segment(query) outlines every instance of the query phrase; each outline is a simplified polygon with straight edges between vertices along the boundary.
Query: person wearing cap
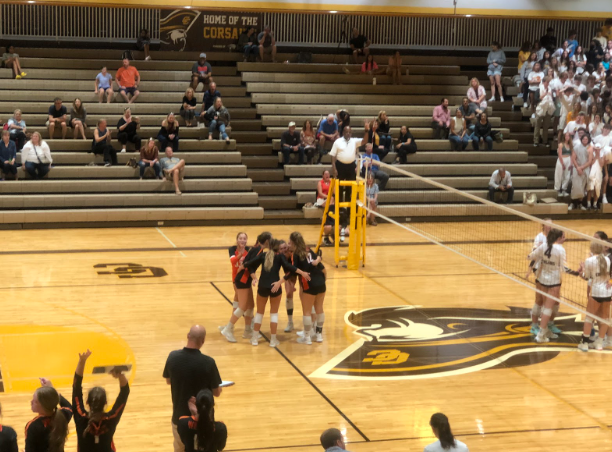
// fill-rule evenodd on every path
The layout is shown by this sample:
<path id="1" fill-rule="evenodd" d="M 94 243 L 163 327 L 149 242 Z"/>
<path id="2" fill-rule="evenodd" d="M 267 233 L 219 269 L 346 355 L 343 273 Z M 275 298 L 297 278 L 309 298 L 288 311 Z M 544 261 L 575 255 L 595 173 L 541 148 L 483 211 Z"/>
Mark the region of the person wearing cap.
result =
<path id="1" fill-rule="evenodd" d="M 213 81 L 212 74 L 212 68 L 210 64 L 206 60 L 206 53 L 201 53 L 198 61 L 193 64 L 192 69 L 192 77 L 191 86 L 195 91 L 201 82 L 204 86 L 204 87 Z"/>
<path id="2" fill-rule="evenodd" d="M 291 153 L 298 153 L 298 164 L 304 164 L 304 148 L 300 144 L 300 134 L 296 130 L 296 126 L 295 122 L 290 122 L 288 126 L 288 130 L 283 133 L 281 137 L 281 151 L 283 154 L 283 160 L 285 165 L 289 164 L 290 158 Z"/>

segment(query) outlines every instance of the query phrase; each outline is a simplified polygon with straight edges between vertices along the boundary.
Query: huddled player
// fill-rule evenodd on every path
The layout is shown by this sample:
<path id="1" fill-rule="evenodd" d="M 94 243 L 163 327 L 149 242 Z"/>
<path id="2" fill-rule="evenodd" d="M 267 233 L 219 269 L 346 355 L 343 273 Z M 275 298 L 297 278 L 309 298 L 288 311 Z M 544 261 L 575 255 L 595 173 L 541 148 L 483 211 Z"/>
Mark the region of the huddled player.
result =
<path id="1" fill-rule="evenodd" d="M 17 435 L 14 429 L 5 425 L 0 424 L 0 452 L 19 452 L 17 440 Z M 0 404 L 0 417 L 2 414 L 2 409 Z"/>
<path id="2" fill-rule="evenodd" d="M 294 305 L 293 300 L 293 296 L 296 290 L 297 274 L 291 273 L 288 278 L 285 279 L 286 305 L 286 309 L 288 320 L 287 325 L 283 332 L 290 332 L 294 330 L 293 317 Z M 293 264 L 293 254 L 284 240 L 280 240 L 279 252 L 284 255 L 287 260 Z"/>
<path id="3" fill-rule="evenodd" d="M 239 232 L 236 237 L 236 245 L 229 248 L 229 255 L 232 268 L 232 280 L 234 289 L 233 306 L 233 311 L 238 307 L 238 294 L 236 286 L 234 282 L 239 268 L 250 249 L 247 245 L 248 239 L 248 235 L 244 232 Z"/>

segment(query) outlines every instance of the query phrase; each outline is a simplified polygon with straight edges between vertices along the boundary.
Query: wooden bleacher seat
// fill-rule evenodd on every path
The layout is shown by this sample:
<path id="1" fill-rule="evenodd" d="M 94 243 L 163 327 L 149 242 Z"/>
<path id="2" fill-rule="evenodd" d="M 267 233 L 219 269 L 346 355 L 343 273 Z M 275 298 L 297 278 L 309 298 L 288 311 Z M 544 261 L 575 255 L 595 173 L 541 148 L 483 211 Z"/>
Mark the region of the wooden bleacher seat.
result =
<path id="1" fill-rule="evenodd" d="M 361 64 L 317 64 L 313 63 L 309 64 L 262 63 L 237 62 L 237 70 L 240 72 L 254 72 L 317 73 L 323 73 L 344 74 L 344 68 L 348 68 L 349 70 L 357 75 L 361 68 Z M 403 66 L 404 73 L 407 69 L 409 75 L 461 75 L 461 71 L 459 66 L 448 65 L 426 66 L 407 65 Z"/>
<path id="2" fill-rule="evenodd" d="M 48 174 L 48 179 L 126 179 L 139 177 L 139 169 L 123 165 L 118 165 L 109 167 L 91 166 L 54 166 Z M 246 177 L 246 166 L 240 165 L 194 165 L 186 164 L 185 174 L 185 178 L 225 178 Z M 20 178 L 29 178 L 21 166 L 20 171 Z"/>
<path id="3" fill-rule="evenodd" d="M 297 130 L 301 130 L 302 125 L 306 120 L 310 120 L 313 125 L 313 130 L 322 115 L 297 115 L 293 116 L 283 115 L 265 115 L 261 118 L 263 127 L 287 127 L 290 121 L 296 122 Z M 417 127 L 430 127 L 431 123 L 431 115 L 425 116 L 389 116 L 390 122 L 395 126 L 405 125 L 410 128 Z M 351 115 L 351 122 L 358 126 L 362 126 L 365 120 L 372 120 L 375 115 L 366 116 L 362 115 Z M 489 121 L 494 128 L 499 128 L 501 125 L 501 118 L 497 117 L 490 117 Z M 141 121 L 142 124 L 142 116 Z"/>
<path id="4" fill-rule="evenodd" d="M 424 139 L 432 139 L 433 135 L 433 129 L 430 127 L 411 127 L 411 132 L 415 139 L 415 140 Z M 287 131 L 287 127 L 267 127 L 267 134 L 269 138 L 280 138 L 283 132 Z M 363 137 L 364 133 L 363 122 L 360 124 L 355 121 L 355 125 L 352 129 L 352 137 Z M 394 138 L 396 142 L 399 135 L 400 129 L 399 127 L 393 127 L 389 129 L 391 134 Z M 496 129 L 501 131 L 505 138 L 510 136 L 509 129 L 505 128 Z"/>
<path id="5" fill-rule="evenodd" d="M 433 151 L 450 151 L 451 147 L 448 140 L 440 140 L 422 139 L 417 142 L 418 152 Z M 494 150 L 504 151 L 513 150 L 518 150 L 518 142 L 515 140 L 504 140 L 504 143 L 494 143 Z M 273 150 L 280 150 L 280 139 L 273 139 Z M 326 142 L 326 148 L 331 149 L 332 145 L 332 142 Z M 471 144 L 467 146 L 471 150 Z M 462 150 L 457 152 L 463 152 Z"/>
<path id="6" fill-rule="evenodd" d="M 380 102 L 373 103 L 368 105 L 343 105 L 336 103 L 288 104 L 257 104 L 257 113 L 261 115 L 311 115 L 324 116 L 330 113 L 334 113 L 340 109 L 346 109 L 350 112 L 351 117 L 364 115 L 375 116 L 383 109 L 389 117 L 398 116 L 421 116 L 431 118 L 434 107 L 440 103 L 440 97 L 436 102 L 430 105 L 385 105 Z M 493 115 L 493 111 L 490 106 L 487 110 L 487 114 Z M 458 107 L 458 105 L 450 105 L 451 110 Z"/>
<path id="7" fill-rule="evenodd" d="M 240 153 L 235 151 L 225 152 L 179 152 L 173 154 L 180 159 L 184 159 L 187 165 L 214 165 L 218 164 L 225 165 L 233 164 L 240 165 L 242 158 Z M 53 152 L 53 159 L 54 165 L 86 165 L 92 162 L 103 164 L 103 157 L 100 155 L 95 156 L 89 153 L 63 152 Z M 129 152 L 117 154 L 118 164 L 125 165 L 130 158 L 134 158 L 134 154 Z"/>

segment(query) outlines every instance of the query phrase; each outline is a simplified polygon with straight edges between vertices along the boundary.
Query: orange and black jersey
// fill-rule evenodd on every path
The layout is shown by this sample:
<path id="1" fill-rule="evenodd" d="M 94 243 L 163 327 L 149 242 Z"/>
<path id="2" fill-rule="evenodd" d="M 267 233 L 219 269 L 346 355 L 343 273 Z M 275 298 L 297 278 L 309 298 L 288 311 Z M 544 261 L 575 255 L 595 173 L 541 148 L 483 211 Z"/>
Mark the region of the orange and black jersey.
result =
<path id="1" fill-rule="evenodd" d="M 51 417 L 39 415 L 33 419 L 26 425 L 25 432 L 25 452 L 48 452 L 49 448 L 49 435 L 51 427 Z M 60 410 L 69 423 L 73 415 L 71 405 L 64 397 L 60 395 Z"/>
<path id="2" fill-rule="evenodd" d="M 249 269 L 251 273 L 255 273 L 260 265 L 262 268 L 258 284 L 258 287 L 267 289 L 271 288 L 274 283 L 280 280 L 280 268 L 284 269 L 285 273 L 284 279 L 288 280 L 298 269 L 289 262 L 283 254 L 275 254 L 273 264 L 270 270 L 266 270 L 263 266 L 267 253 L 259 253 L 253 260 L 243 262 L 244 267 Z"/>
<path id="3" fill-rule="evenodd" d="M 246 257 L 251 247 L 246 247 L 242 254 L 238 250 L 238 246 L 233 246 L 229 248 L 229 254 L 230 260 L 232 267 L 232 280 L 234 280 L 237 274 L 238 270 L 236 265 L 242 257 Z"/>
<path id="4" fill-rule="evenodd" d="M 116 450 L 113 441 L 113 437 L 116 429 L 124 410 L 130 391 L 129 385 L 122 386 L 115 402 L 112 408 L 99 422 L 93 423 L 88 433 L 84 435 L 89 422 L 88 413 L 85 409 L 83 397 L 82 383 L 83 377 L 79 375 L 75 374 L 73 382 L 73 397 L 74 419 L 77 433 L 78 449 L 79 452 L 112 452 Z"/>
<path id="5" fill-rule="evenodd" d="M 217 452 L 222 451 L 225 447 L 228 435 L 226 425 L 221 422 L 214 422 L 214 429 L 213 438 L 211 438 L 207 447 L 203 445 L 200 447 L 197 440 L 197 428 L 198 420 L 190 416 L 180 417 L 177 425 L 177 429 L 180 437 L 185 447 L 185 452 Z"/>
<path id="6" fill-rule="evenodd" d="M 234 283 L 237 284 L 248 285 L 249 287 L 252 283 L 251 271 L 246 267 L 238 272 L 234 279 Z M 261 253 L 263 249 L 261 246 L 254 246 L 248 251 L 247 255 L 244 260 L 244 262 L 250 261 L 250 260 L 254 259 L 257 255 Z"/>
<path id="7" fill-rule="evenodd" d="M 15 430 L 8 426 L 4 426 L 0 424 L 0 452 L 18 452 L 17 435 Z"/>
<path id="8" fill-rule="evenodd" d="M 299 268 L 301 270 L 310 274 L 310 281 L 306 281 L 303 277 L 301 279 L 302 287 L 305 291 L 310 287 L 320 287 L 325 285 L 325 276 L 324 272 L 325 268 L 321 262 L 316 265 L 311 264 L 318 258 L 318 255 L 308 248 L 305 259 L 302 259 L 294 253 L 293 259 L 295 267 Z"/>

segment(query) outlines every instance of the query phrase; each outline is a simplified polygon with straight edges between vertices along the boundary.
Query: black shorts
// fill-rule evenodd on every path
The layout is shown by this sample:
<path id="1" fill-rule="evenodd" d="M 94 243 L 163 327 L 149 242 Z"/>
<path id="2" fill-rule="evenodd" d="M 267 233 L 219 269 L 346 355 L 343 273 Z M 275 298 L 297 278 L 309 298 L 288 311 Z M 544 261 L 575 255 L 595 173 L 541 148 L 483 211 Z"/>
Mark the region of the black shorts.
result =
<path id="1" fill-rule="evenodd" d="M 548 285 L 542 283 L 538 280 L 536 278 L 536 283 L 540 284 L 543 287 L 547 288 L 551 288 L 560 287 L 561 285 L 561 283 L 558 284 Z"/>
<path id="2" fill-rule="evenodd" d="M 235 282 L 236 289 L 248 289 L 252 287 L 252 278 L 247 279 L 247 283 L 243 283 L 239 281 L 237 282 Z"/>
<path id="3" fill-rule="evenodd" d="M 304 293 L 315 296 L 326 292 L 326 285 L 324 284 L 325 285 L 313 287 L 311 285 L 308 289 L 304 290 Z"/>
<path id="4" fill-rule="evenodd" d="M 335 219 L 333 218 L 329 215 L 327 215 L 324 225 L 327 226 L 335 227 Z"/>
<path id="5" fill-rule="evenodd" d="M 120 88 L 120 92 L 125 92 L 127 96 L 128 93 L 129 94 L 134 95 L 137 90 L 137 88 L 135 87 L 127 87 L 125 88 Z"/>
<path id="6" fill-rule="evenodd" d="M 612 297 L 594 297 L 594 296 L 592 297 L 596 302 L 601 303 L 610 302 L 612 301 Z"/>
<path id="7" fill-rule="evenodd" d="M 259 287 L 258 286 L 257 293 L 258 295 L 265 298 L 269 297 L 272 298 L 277 297 L 282 295 L 282 289 L 280 289 L 276 292 L 272 292 L 271 288 Z"/>

